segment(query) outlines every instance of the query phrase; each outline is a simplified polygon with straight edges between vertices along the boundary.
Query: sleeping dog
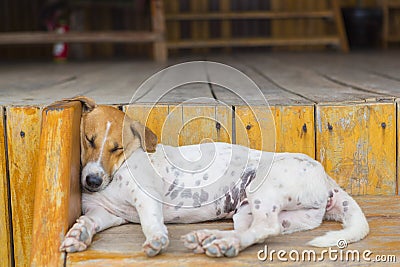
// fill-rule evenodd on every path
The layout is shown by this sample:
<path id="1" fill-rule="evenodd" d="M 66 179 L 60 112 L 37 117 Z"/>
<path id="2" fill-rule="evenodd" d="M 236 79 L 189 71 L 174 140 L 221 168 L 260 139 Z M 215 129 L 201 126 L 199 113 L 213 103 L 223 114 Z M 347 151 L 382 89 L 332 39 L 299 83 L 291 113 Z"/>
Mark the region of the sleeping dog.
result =
<path id="1" fill-rule="evenodd" d="M 146 240 L 142 247 L 148 256 L 155 256 L 167 248 L 169 241 L 166 223 L 192 223 L 233 217 L 234 229 L 229 231 L 211 230 L 194 231 L 182 237 L 184 246 L 196 253 L 203 253 L 212 257 L 232 257 L 253 244 L 264 242 L 268 237 L 312 229 L 318 227 L 324 219 L 343 222 L 343 229 L 329 232 L 310 241 L 309 245 L 323 247 L 336 245 L 337 241 L 343 239 L 349 243 L 359 241 L 368 234 L 369 228 L 366 218 L 355 200 L 339 187 L 335 181 L 327 175 L 320 163 L 304 154 L 292 153 L 274 153 L 255 150 L 246 147 L 225 143 L 212 143 L 175 147 L 157 144 L 157 137 L 148 128 L 126 116 L 124 112 L 112 107 L 96 105 L 94 101 L 85 97 L 77 97 L 68 101 L 81 101 L 83 105 L 83 113 L 81 123 L 82 202 L 83 214 L 68 232 L 60 247 L 60 251 L 73 252 L 85 250 L 90 244 L 94 235 L 102 230 L 129 222 L 140 223 Z"/>

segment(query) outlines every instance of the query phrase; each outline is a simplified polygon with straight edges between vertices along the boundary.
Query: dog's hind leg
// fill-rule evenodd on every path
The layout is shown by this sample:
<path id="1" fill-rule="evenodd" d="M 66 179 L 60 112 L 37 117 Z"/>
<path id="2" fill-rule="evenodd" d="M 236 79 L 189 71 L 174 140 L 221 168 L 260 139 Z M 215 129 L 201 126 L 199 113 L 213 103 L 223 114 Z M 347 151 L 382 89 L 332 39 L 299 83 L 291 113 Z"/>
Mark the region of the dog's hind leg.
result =
<path id="1" fill-rule="evenodd" d="M 280 212 L 279 216 L 279 222 L 282 227 L 282 234 L 288 234 L 300 231 L 310 230 L 315 228 L 319 226 L 322 222 L 325 212 L 325 208 L 314 208 L 316 209 L 310 208 L 312 209 L 304 209 L 285 211 Z"/>
<path id="2" fill-rule="evenodd" d="M 96 233 L 111 227 L 120 225 L 127 222 L 120 217 L 113 215 L 103 208 L 99 206 L 95 206 L 88 209 L 84 215 L 79 217 L 76 222 L 67 233 L 63 242 L 60 247 L 60 251 L 65 251 L 69 253 L 74 252 L 82 251 L 86 249 L 91 243 L 93 237 Z"/>
<path id="3" fill-rule="evenodd" d="M 214 240 L 223 238 L 234 237 L 234 232 L 247 230 L 250 226 L 252 221 L 252 214 L 251 209 L 247 201 L 244 201 L 237 211 L 233 216 L 234 231 L 208 230 L 207 229 L 195 231 L 183 236 L 181 238 L 184 243 L 185 247 L 191 250 L 195 253 L 204 253 L 205 251 L 204 247 L 205 247 Z"/>
<path id="4" fill-rule="evenodd" d="M 198 252 L 204 251 L 209 257 L 234 257 L 242 250 L 256 243 L 263 242 L 266 238 L 280 234 L 282 230 L 280 225 L 278 216 L 281 210 L 279 203 L 282 203 L 282 199 L 273 191 L 269 191 L 268 194 L 264 193 L 258 197 L 256 195 L 249 199 L 249 204 L 252 220 L 248 228 L 244 227 L 246 225 L 241 225 L 236 229 L 232 231 L 227 231 L 205 230 L 197 231 L 185 236 L 185 247 L 192 248 L 188 245 L 196 244 L 197 246 L 201 244 L 201 248 Z M 264 197 L 268 195 L 268 199 Z"/>
<path id="5" fill-rule="evenodd" d="M 250 226 L 252 222 L 253 218 L 250 206 L 246 200 L 246 204 L 241 205 L 233 216 L 233 220 L 234 226 L 235 231 L 243 231 L 247 230 Z"/>

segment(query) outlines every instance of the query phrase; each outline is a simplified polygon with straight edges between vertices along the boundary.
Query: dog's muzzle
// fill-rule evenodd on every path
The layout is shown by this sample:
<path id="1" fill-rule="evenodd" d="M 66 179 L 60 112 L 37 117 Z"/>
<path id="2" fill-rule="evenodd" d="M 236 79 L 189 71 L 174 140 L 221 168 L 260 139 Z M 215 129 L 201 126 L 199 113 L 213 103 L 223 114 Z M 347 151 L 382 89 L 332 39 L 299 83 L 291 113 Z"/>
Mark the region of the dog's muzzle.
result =
<path id="1" fill-rule="evenodd" d="M 82 170 L 81 182 L 83 187 L 89 191 L 92 192 L 96 192 L 102 190 L 103 186 L 103 184 L 107 183 L 107 178 L 103 168 L 102 167 L 98 162 L 88 162 Z"/>

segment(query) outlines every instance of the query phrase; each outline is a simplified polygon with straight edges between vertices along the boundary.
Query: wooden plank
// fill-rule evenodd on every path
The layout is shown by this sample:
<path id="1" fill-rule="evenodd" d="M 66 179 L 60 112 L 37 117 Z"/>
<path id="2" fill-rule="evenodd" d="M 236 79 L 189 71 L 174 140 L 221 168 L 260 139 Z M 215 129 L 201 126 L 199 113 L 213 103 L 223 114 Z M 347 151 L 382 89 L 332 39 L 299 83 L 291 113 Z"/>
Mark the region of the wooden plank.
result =
<path id="1" fill-rule="evenodd" d="M 207 74 L 205 70 L 206 63 L 202 62 L 190 62 L 188 63 L 178 64 L 166 69 L 152 77 L 150 81 L 146 82 L 143 88 L 140 88 L 138 95 L 142 95 L 138 98 L 135 97 L 135 103 L 148 103 L 153 104 L 160 103 L 179 104 L 184 102 L 187 103 L 204 103 L 211 104 L 215 103 L 208 81 Z"/>
<path id="2" fill-rule="evenodd" d="M 314 117 L 314 106 L 276 106 L 274 112 L 274 116 L 276 131 L 276 152 L 293 152 L 306 154 L 315 159 L 315 133 L 314 126 L 315 122 Z"/>
<path id="3" fill-rule="evenodd" d="M 241 59 L 254 68 L 265 77 L 280 87 L 290 92 L 300 95 L 309 100 L 317 103 L 336 102 L 364 102 L 368 99 L 374 99 L 386 96 L 378 92 L 371 92 L 363 90 L 359 90 L 341 84 L 328 79 L 312 68 L 314 61 L 309 59 L 312 57 L 298 57 L 295 55 L 292 57 L 283 55 L 279 57 L 251 56 L 245 58 L 241 56 Z M 324 65 L 329 66 L 325 63 L 330 62 L 329 67 L 332 61 L 325 61 Z"/>
<path id="4" fill-rule="evenodd" d="M 240 19 L 279 19 L 302 18 L 333 18 L 333 12 L 330 10 L 306 11 L 302 11 L 296 12 L 297 11 L 285 12 L 257 11 L 235 12 L 230 11 L 224 8 L 222 12 L 192 13 L 174 13 L 166 15 L 166 19 L 171 21 L 182 20 L 217 20 Z"/>
<path id="5" fill-rule="evenodd" d="M 170 240 L 170 246 L 164 254 L 153 258 L 148 258 L 143 254 L 141 244 L 145 240 L 139 225 L 131 224 L 109 229 L 95 236 L 93 243 L 86 252 L 69 254 L 67 260 L 67 266 L 89 266 L 95 264 L 99 266 L 149 266 L 190 266 L 197 265 L 218 266 L 222 264 L 226 266 L 242 266 L 266 264 L 279 266 L 283 264 L 276 259 L 272 262 L 268 261 L 262 262 L 257 259 L 257 253 L 266 244 L 257 244 L 241 252 L 238 257 L 217 259 L 208 257 L 204 255 L 196 255 L 184 248 L 180 240 L 180 236 L 194 230 L 205 229 L 232 229 L 232 223 L 228 221 L 194 224 L 174 224 L 168 225 Z M 372 251 L 373 255 L 397 255 L 397 261 L 400 254 L 399 246 L 400 242 L 400 227 L 398 221 L 399 208 L 399 197 L 384 198 L 379 201 L 374 197 L 360 197 L 356 199 L 365 211 L 371 230 L 370 234 L 362 241 L 350 244 L 347 249 L 352 250 L 358 249 L 361 253 L 367 249 Z M 294 234 L 269 238 L 267 244 L 269 249 L 290 251 L 295 249 L 299 251 L 314 249 L 317 255 L 322 252 L 321 248 L 308 247 L 306 243 L 314 237 L 321 235 L 330 230 L 340 229 L 340 225 L 335 222 L 324 222 L 321 227 L 311 231 L 295 233 Z M 346 266 L 352 266 L 369 265 L 366 261 L 356 262 L 346 262 Z M 338 261 L 330 261 L 327 257 L 323 262 L 323 266 L 336 266 Z M 386 217 L 385 213 L 391 213 L 393 209 L 398 216 L 392 217 Z M 376 209 L 380 203 L 381 216 L 376 217 Z M 298 266 L 298 262 L 289 261 L 284 265 Z M 314 266 L 320 266 L 322 262 L 309 262 Z M 392 202 L 393 206 L 385 205 Z M 374 204 L 369 207 L 370 202 Z"/>
<path id="6" fill-rule="evenodd" d="M 180 145 L 195 144 L 199 144 L 204 138 L 204 142 L 208 138 L 215 142 L 231 142 L 232 134 L 232 113 L 230 108 L 225 106 L 218 106 L 212 105 L 208 106 L 200 105 L 180 105 L 176 106 L 172 105 L 158 105 L 154 106 L 148 105 L 135 104 L 124 107 L 124 111 L 133 119 L 138 121 L 144 124 L 148 127 L 157 135 L 159 143 L 176 146 Z"/>
<path id="7" fill-rule="evenodd" d="M 183 125 L 182 119 L 183 115 L 182 105 L 169 105 L 168 110 L 168 115 L 166 119 L 163 124 L 163 126 L 161 138 L 161 142 L 164 144 L 174 146 L 179 146 L 179 135 Z"/>
<path id="8" fill-rule="evenodd" d="M 179 136 L 179 145 L 199 144 L 205 142 L 232 142 L 231 138 L 232 136 L 232 125 L 231 110 L 229 107 L 219 106 L 207 106 L 191 105 L 191 106 L 182 106 L 182 127 Z"/>
<path id="9" fill-rule="evenodd" d="M 4 109 L 0 105 L 0 170 L 0 243 L 4 245 L 0 251 L 0 256 L 3 266 L 11 266 L 12 258 L 11 249 L 11 235 L 10 218 L 9 203 L 10 199 L 8 193 L 9 183 L 7 175 L 7 164 L 5 135 L 4 116 Z"/>
<path id="10" fill-rule="evenodd" d="M 212 89 L 215 96 L 218 101 L 231 105 L 269 105 L 273 106 L 278 105 L 282 106 L 299 105 L 308 105 L 312 106 L 314 103 L 299 95 L 284 90 L 261 75 L 258 71 L 253 69 L 252 67 L 242 63 L 240 59 L 229 57 L 210 56 L 208 60 L 222 63 L 227 66 L 217 65 L 207 65 L 207 74 L 212 85 Z"/>
<path id="11" fill-rule="evenodd" d="M 328 174 L 332 177 L 348 192 L 353 195 L 363 195 L 367 194 L 384 195 L 394 195 L 396 190 L 396 108 L 394 103 L 368 103 L 364 104 L 342 105 L 317 105 L 316 110 L 316 122 L 317 158 L 324 166 Z"/>
<path id="12" fill-rule="evenodd" d="M 325 79 L 329 80 L 344 87 L 353 88 L 352 91 L 364 92 L 377 95 L 375 97 L 383 97 L 400 96 L 400 81 L 395 77 L 399 77 L 399 73 L 396 67 L 399 66 L 397 58 L 398 54 L 394 53 L 386 57 L 395 57 L 391 59 L 383 60 L 374 59 L 374 56 L 359 56 L 355 55 L 341 56 L 336 56 L 325 54 L 295 55 L 280 55 L 279 59 L 283 64 L 293 66 L 302 69 L 306 68 L 317 73 Z M 384 70 L 391 69 L 387 74 Z M 364 98 L 368 99 L 368 95 Z"/>
<path id="13" fill-rule="evenodd" d="M 32 243 L 32 229 L 35 191 L 35 180 L 34 171 L 37 166 L 37 158 L 39 150 L 39 144 L 41 117 L 40 107 L 7 107 L 6 111 L 7 119 L 8 156 L 9 162 L 10 186 L 11 200 L 14 254 L 15 266 L 25 266 L 29 264 L 30 254 Z"/>
<path id="14" fill-rule="evenodd" d="M 21 105 L 40 104 L 50 104 L 54 101 L 78 95 L 86 95 L 95 99 L 98 103 L 115 104 L 129 103 L 134 93 L 146 79 L 161 69 L 164 65 L 148 61 L 138 62 L 115 62 L 75 63 L 61 64 L 55 65 L 51 63 L 19 64 L 12 66 L 0 65 L 0 103 Z"/>
<path id="15" fill-rule="evenodd" d="M 159 143 L 162 143 L 164 135 L 163 133 L 164 129 L 164 124 L 167 118 L 168 114 L 168 105 L 147 105 L 135 104 L 133 105 L 127 105 L 123 107 L 123 111 L 126 112 L 129 117 L 140 122 L 154 132 L 157 136 Z"/>
<path id="16" fill-rule="evenodd" d="M 65 258 L 65 253 L 59 253 L 59 247 L 65 234 L 79 216 L 81 212 L 80 171 L 80 132 L 81 104 L 77 101 L 73 102 L 55 104 L 44 109 L 42 115 L 42 129 L 40 139 L 40 153 L 38 154 L 37 165 L 41 167 L 36 169 L 36 181 L 35 204 L 33 224 L 32 250 L 31 253 L 31 266 L 63 266 Z"/>
<path id="17" fill-rule="evenodd" d="M 309 37 L 305 38 L 301 37 L 291 38 L 247 38 L 227 39 L 223 39 L 197 40 L 185 40 L 174 42 L 170 42 L 167 44 L 168 48 L 174 49 L 181 48 L 189 48 L 212 47 L 223 47 L 228 46 L 235 47 L 242 46 L 246 47 L 263 46 L 281 46 L 304 45 L 339 45 L 339 39 L 335 36 L 328 36 Z"/>
<path id="18" fill-rule="evenodd" d="M 276 130 L 274 120 L 274 116 L 275 108 L 266 106 L 235 106 L 235 117 L 236 143 L 242 145 L 255 149 L 267 151 L 275 151 L 276 145 Z"/>
<path id="19" fill-rule="evenodd" d="M 107 42 L 114 43 L 118 42 L 125 43 L 146 43 L 153 42 L 159 39 L 161 37 L 156 33 L 151 32 L 127 31 L 101 31 L 97 32 L 69 32 L 64 34 L 60 34 L 49 32 L 9 32 L 0 34 L 0 44 L 36 44 L 64 42 L 73 43 L 84 43 L 88 42 L 92 43 L 101 42 Z"/>
<path id="20" fill-rule="evenodd" d="M 265 106 L 236 106 L 235 110 L 236 140 L 237 144 L 244 145 L 256 149 L 268 151 L 305 153 L 314 158 L 315 156 L 315 151 L 314 116 L 313 106 L 271 106 L 270 109 Z"/>

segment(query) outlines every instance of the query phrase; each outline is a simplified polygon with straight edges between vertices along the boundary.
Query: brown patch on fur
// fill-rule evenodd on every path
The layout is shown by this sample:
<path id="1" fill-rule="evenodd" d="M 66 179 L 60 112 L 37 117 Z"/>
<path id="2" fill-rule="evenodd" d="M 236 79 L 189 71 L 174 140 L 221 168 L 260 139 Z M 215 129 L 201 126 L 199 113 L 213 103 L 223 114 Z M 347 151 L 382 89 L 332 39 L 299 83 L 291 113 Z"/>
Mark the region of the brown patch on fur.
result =
<path id="1" fill-rule="evenodd" d="M 130 125 L 132 131 L 134 135 L 136 135 L 139 137 L 141 141 L 141 145 L 144 150 L 151 153 L 155 152 L 157 143 L 157 137 L 151 130 L 140 123 L 136 121 L 132 121 Z"/>
<path id="2" fill-rule="evenodd" d="M 114 171 L 120 167 L 125 158 L 124 151 L 127 158 L 140 147 L 149 152 L 154 152 L 157 144 L 157 137 L 153 132 L 139 122 L 133 120 L 120 110 L 110 106 L 100 105 L 96 105 L 92 99 L 81 96 L 69 99 L 63 101 L 81 101 L 84 107 L 81 122 L 81 160 L 83 167 L 89 162 L 95 162 L 101 157 L 101 165 L 108 176 L 111 176 Z M 111 123 L 107 137 L 105 135 L 108 123 Z M 102 143 L 106 137 L 102 154 L 100 154 Z"/>

